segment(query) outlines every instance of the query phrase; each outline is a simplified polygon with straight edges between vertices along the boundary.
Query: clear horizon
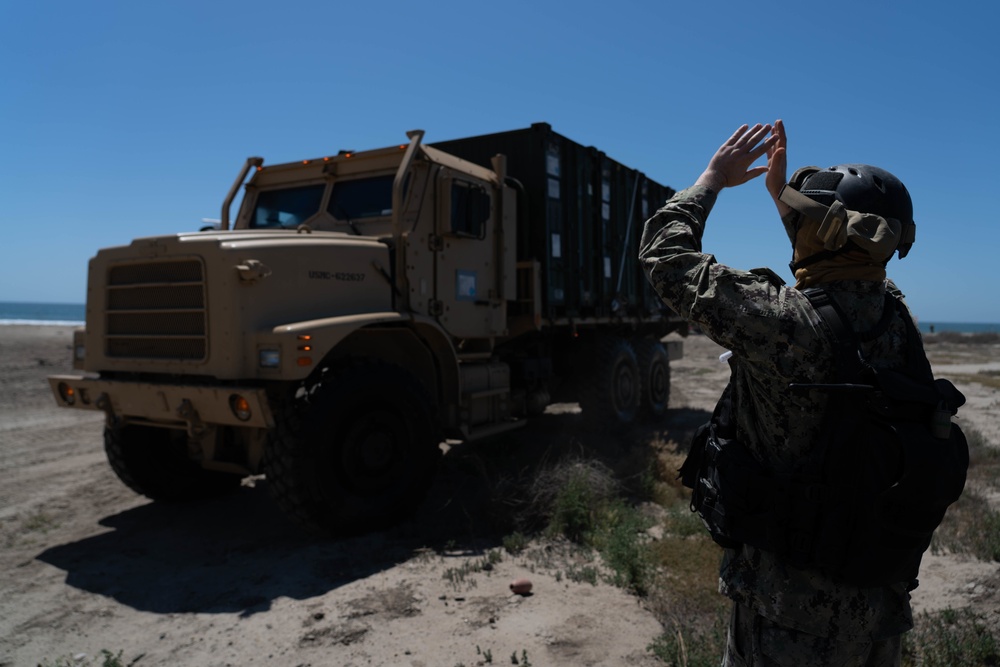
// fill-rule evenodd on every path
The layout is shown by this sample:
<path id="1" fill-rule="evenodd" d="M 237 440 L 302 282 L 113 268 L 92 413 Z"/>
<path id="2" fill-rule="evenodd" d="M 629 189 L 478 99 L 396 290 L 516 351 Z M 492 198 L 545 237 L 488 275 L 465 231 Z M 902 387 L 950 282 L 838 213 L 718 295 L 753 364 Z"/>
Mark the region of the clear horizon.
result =
<path id="1" fill-rule="evenodd" d="M 0 13 L 0 69 L 6 98 L 0 109 L 5 238 L 0 247 L 0 300 L 80 304 L 85 299 L 87 262 L 99 248 L 127 244 L 134 238 L 196 230 L 204 218 L 218 218 L 222 201 L 247 155 L 261 155 L 270 163 L 398 144 L 410 129 L 423 128 L 428 143 L 549 123 L 554 130 L 678 190 L 692 184 L 718 146 L 742 123 L 785 121 L 789 135 L 789 167 L 865 161 L 888 169 L 906 183 L 914 202 L 918 238 L 908 258 L 890 262 L 888 275 L 901 287 L 913 312 L 923 321 L 1000 322 L 1000 300 L 990 296 L 1000 236 L 994 205 L 995 158 L 1000 146 L 992 121 L 1000 92 L 992 83 L 1000 52 L 992 30 L 1000 8 L 963 1 L 943 12 L 936 2 L 870 3 L 857 10 L 766 1 L 753 7 L 730 0 L 717 3 L 592 2 L 507 3 L 503 9 L 448 0 L 418 8 L 396 0 L 376 4 L 306 1 L 278 9 L 262 2 L 104 3 L 89 5 L 56 0 L 44 3 L 6 3 Z M 708 222 L 703 248 L 725 264 L 743 269 L 768 266 L 787 279 L 790 249 L 762 179 L 723 192 Z"/>
<path id="2" fill-rule="evenodd" d="M 960 325 L 975 326 L 996 327 L 1000 328 L 1000 321 L 965 321 L 926 319 L 917 318 L 917 322 L 919 326 L 923 327 L 927 325 Z M 36 305 L 47 306 L 69 306 L 83 308 L 86 304 L 83 302 L 40 302 L 32 301 L 30 302 L 11 300 L 0 301 L 0 306 L 7 304 L 30 306 Z M 0 311 L 0 324 L 13 318 L 3 318 Z"/>

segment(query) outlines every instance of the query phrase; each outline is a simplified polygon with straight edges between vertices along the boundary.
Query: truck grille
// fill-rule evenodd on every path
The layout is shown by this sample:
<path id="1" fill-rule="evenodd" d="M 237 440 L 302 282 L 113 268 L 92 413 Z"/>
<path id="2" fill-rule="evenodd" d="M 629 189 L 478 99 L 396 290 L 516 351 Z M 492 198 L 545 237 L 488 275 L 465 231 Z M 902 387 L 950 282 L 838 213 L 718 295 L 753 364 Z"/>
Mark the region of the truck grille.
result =
<path id="1" fill-rule="evenodd" d="M 198 260 L 186 259 L 115 265 L 108 271 L 105 334 L 105 352 L 110 357 L 160 359 L 205 360 L 207 351 L 207 333 L 204 274 L 202 263 Z"/>

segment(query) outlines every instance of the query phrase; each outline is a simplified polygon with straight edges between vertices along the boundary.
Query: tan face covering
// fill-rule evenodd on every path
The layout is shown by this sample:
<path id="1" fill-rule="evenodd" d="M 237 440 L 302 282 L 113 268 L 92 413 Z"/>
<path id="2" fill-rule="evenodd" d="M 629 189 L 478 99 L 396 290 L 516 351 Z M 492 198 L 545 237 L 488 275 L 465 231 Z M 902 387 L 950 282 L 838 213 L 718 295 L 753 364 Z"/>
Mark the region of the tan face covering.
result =
<path id="1" fill-rule="evenodd" d="M 885 280 L 886 272 L 883 263 L 875 261 L 869 253 L 862 250 L 850 250 L 797 269 L 794 274 L 796 279 L 795 288 L 802 289 L 826 282 L 845 280 L 859 280 L 880 282 Z M 820 224 L 810 219 L 804 219 L 798 232 L 793 258 L 796 262 L 824 251 L 827 247 L 819 234 Z"/>

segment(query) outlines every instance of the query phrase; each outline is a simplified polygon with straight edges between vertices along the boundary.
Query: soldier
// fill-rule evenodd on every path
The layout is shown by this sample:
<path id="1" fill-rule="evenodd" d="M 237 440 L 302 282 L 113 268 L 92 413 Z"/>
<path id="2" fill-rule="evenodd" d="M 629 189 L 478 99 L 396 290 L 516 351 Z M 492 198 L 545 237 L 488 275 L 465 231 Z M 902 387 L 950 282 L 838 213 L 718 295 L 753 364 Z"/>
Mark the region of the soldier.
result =
<path id="1" fill-rule="evenodd" d="M 795 173 L 785 193 L 787 140 L 781 120 L 772 125 L 741 126 L 718 150 L 693 186 L 676 194 L 645 225 L 639 256 L 648 278 L 664 302 L 733 354 L 732 400 L 738 438 L 764 467 L 777 471 L 791 470 L 811 452 L 819 439 L 827 397 L 817 392 L 790 392 L 790 382 L 835 382 L 834 345 L 802 289 L 821 284 L 843 311 L 857 333 L 873 330 L 883 317 L 886 290 L 899 291 L 886 278 L 885 265 L 896 249 L 903 257 L 913 240 L 912 204 L 904 185 L 886 171 L 866 165 L 843 165 L 824 170 L 808 167 Z M 794 565 L 775 554 L 745 544 L 725 551 L 720 568 L 720 591 L 734 601 L 724 665 L 801 665 L 878 666 L 899 664 L 902 634 L 912 627 L 909 593 L 915 581 L 865 588 L 832 580 L 818 570 Z M 765 181 L 792 244 L 795 287 L 789 287 L 769 269 L 739 270 L 718 263 L 713 255 L 702 253 L 702 237 L 708 216 L 722 188 L 738 186 L 766 173 Z M 899 368 L 905 364 L 906 329 L 902 315 L 893 315 L 884 334 L 861 344 L 866 359 L 876 367 Z M 869 214 L 854 217 L 851 226 L 809 216 L 811 202 Z M 751 166 L 766 153 L 768 166 Z"/>

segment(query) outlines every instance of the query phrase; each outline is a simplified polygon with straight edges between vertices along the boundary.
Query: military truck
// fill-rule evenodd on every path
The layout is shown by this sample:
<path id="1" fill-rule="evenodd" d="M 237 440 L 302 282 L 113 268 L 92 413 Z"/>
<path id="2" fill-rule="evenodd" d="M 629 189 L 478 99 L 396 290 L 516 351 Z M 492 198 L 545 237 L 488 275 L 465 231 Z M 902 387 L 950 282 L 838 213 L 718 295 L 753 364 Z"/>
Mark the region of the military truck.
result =
<path id="1" fill-rule="evenodd" d="M 664 414 L 669 400 L 669 360 L 680 356 L 680 344 L 665 346 L 661 339 L 684 325 L 651 291 L 635 259 L 642 221 L 674 191 L 553 131 L 546 123 L 525 129 L 428 145 L 419 130 L 408 132 L 408 143 L 269 166 L 256 156 L 247 160 L 224 200 L 218 229 L 138 239 L 125 246 L 102 249 L 89 262 L 86 328 L 74 333 L 74 375 L 51 376 L 50 383 L 59 406 L 105 412 L 104 446 L 112 469 L 128 487 L 157 501 L 190 500 L 235 490 L 247 475 L 264 474 L 273 497 L 286 512 L 308 526 L 335 531 L 367 528 L 393 521 L 415 506 L 429 485 L 446 440 L 470 442 L 518 428 L 555 401 L 578 401 L 584 421 L 617 427 Z M 241 189 L 245 191 L 234 222 L 229 224 L 232 205 Z"/>

